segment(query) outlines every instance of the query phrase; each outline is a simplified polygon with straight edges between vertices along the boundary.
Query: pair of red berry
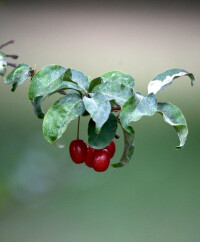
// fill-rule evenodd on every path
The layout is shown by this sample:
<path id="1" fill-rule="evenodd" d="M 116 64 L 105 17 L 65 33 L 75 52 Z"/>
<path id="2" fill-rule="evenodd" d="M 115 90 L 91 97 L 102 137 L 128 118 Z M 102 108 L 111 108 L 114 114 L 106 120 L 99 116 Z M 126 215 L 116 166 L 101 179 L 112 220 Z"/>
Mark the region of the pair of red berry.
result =
<path id="1" fill-rule="evenodd" d="M 100 172 L 102 172 L 108 169 L 110 163 L 110 159 L 114 156 L 115 150 L 115 144 L 113 140 L 108 146 L 103 149 L 96 150 L 86 145 L 86 143 L 82 140 L 75 140 L 71 142 L 69 149 L 72 160 L 77 164 L 85 162 L 85 163 L 88 167 L 92 167 L 95 171 Z"/>

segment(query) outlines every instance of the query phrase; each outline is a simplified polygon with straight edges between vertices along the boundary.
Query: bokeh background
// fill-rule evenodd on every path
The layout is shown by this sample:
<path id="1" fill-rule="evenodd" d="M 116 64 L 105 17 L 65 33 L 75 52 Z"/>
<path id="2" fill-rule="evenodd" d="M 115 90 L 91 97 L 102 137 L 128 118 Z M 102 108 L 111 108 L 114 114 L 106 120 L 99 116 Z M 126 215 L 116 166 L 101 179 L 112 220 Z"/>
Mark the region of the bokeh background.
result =
<path id="1" fill-rule="evenodd" d="M 111 70 L 120 70 L 133 75 L 136 80 L 135 89 L 145 95 L 149 81 L 157 74 L 171 68 L 183 68 L 194 73 L 197 82 L 192 89 L 188 78 L 177 79 L 165 92 L 158 94 L 158 101 L 169 101 L 181 108 L 188 122 L 189 132 L 188 141 L 182 150 L 176 151 L 172 148 L 179 143 L 174 129 L 166 124 L 158 114 L 153 117 L 145 117 L 134 125 L 136 133 L 135 142 L 136 147 L 134 157 L 129 165 L 120 169 L 111 168 L 104 173 L 97 173 L 83 165 L 75 165 L 70 159 L 68 149 L 70 143 L 76 136 L 76 121 L 71 123 L 62 140 L 66 147 L 61 150 L 47 143 L 42 134 L 42 121 L 37 119 L 33 112 L 31 104 L 27 97 L 29 82 L 19 87 L 14 94 L 10 90 L 11 86 L 6 86 L 0 77 L 0 242 L 7 242 L 123 242 L 200 242 L 200 106 L 199 97 L 200 87 L 199 83 L 200 73 L 200 20 L 199 7 L 191 1 L 178 3 L 172 2 L 124 2 L 64 2 L 52 1 L 46 2 L 0 1 L 0 44 L 14 38 L 16 43 L 5 48 L 5 52 L 19 54 L 18 63 L 26 63 L 38 69 L 47 64 L 59 64 L 81 70 L 93 78 Z M 84 117 L 81 121 L 81 138 L 87 141 L 87 129 L 88 119 Z M 113 162 L 117 162 L 122 152 L 123 137 L 116 141 L 117 149 Z M 46 100 L 43 106 L 47 109 L 59 95 Z M 121 136 L 121 129 L 117 131 Z"/>

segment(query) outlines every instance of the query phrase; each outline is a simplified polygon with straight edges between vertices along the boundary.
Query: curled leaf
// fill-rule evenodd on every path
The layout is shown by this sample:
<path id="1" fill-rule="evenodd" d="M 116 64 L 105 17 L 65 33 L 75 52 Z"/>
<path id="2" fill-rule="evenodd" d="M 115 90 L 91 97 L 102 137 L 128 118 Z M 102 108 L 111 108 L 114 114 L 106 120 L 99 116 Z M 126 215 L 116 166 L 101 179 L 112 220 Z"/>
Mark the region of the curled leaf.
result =
<path id="1" fill-rule="evenodd" d="M 29 73 L 32 69 L 31 67 L 25 64 L 20 64 L 15 68 L 13 69 L 5 79 L 5 83 L 8 84 L 12 84 L 13 86 L 11 90 L 12 91 L 14 92 L 16 90 L 17 86 L 21 85 L 23 83 L 30 78 Z"/>
<path id="2" fill-rule="evenodd" d="M 48 142 L 53 143 L 59 139 L 67 128 L 67 127 L 69 123 L 80 115 L 82 115 L 85 110 L 85 108 L 82 100 L 79 94 L 72 93 L 63 97 L 54 103 L 50 108 L 46 114 L 44 118 L 43 125 L 43 132 L 44 136 Z"/>
<path id="3" fill-rule="evenodd" d="M 133 145 L 134 137 L 134 133 L 135 135 L 134 131 L 131 133 L 128 132 L 122 128 L 124 135 L 124 150 L 121 158 L 119 162 L 111 165 L 115 168 L 117 168 L 122 167 L 128 164 L 130 161 L 133 155 L 134 151 L 134 143 Z"/>
<path id="4" fill-rule="evenodd" d="M 170 69 L 166 71 L 157 75 L 149 84 L 148 87 L 148 93 L 152 93 L 156 94 L 167 87 L 168 86 L 172 83 L 174 79 L 179 78 L 177 77 L 188 76 L 191 80 L 191 85 L 193 86 L 195 80 L 193 74 L 186 71 L 187 70 L 179 69 Z"/>
<path id="5" fill-rule="evenodd" d="M 178 149 L 182 148 L 184 145 L 187 138 L 188 132 L 187 123 L 185 118 L 180 109 L 176 106 L 170 103 L 158 103 L 157 112 L 161 114 L 162 114 L 164 121 L 174 127 L 178 135 L 180 142 L 179 146 L 174 147 L 177 149 Z"/>

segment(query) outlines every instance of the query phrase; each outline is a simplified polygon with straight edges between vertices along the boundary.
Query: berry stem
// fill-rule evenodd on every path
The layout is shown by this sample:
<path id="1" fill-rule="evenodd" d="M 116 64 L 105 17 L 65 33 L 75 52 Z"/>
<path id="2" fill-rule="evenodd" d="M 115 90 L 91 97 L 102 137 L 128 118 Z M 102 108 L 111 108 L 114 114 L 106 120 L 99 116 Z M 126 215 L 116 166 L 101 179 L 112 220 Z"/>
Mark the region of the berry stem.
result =
<path id="1" fill-rule="evenodd" d="M 10 44 L 14 43 L 14 40 L 11 40 L 7 42 L 1 45 L 0 44 L 0 49 L 1 49 L 6 46 Z"/>
<path id="2" fill-rule="evenodd" d="M 80 117 L 79 115 L 78 120 L 77 133 L 77 140 L 79 140 L 79 133 L 80 121 Z"/>

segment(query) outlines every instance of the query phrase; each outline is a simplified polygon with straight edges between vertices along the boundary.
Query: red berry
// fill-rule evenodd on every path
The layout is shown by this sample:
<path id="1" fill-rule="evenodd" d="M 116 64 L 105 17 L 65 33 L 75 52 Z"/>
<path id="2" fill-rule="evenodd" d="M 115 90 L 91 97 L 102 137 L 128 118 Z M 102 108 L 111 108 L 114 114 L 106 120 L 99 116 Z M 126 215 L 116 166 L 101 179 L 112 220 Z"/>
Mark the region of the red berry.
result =
<path id="1" fill-rule="evenodd" d="M 106 170 L 109 166 L 110 162 L 110 156 L 109 152 L 105 149 L 100 149 L 102 150 L 97 150 L 93 153 L 92 158 L 93 169 L 98 172 L 102 172 Z"/>
<path id="2" fill-rule="evenodd" d="M 83 140 L 75 140 L 71 142 L 69 149 L 71 158 L 74 162 L 78 164 L 81 163 L 85 162 L 87 153 L 87 146 Z"/>
<path id="3" fill-rule="evenodd" d="M 114 156 L 116 147 L 115 148 L 115 143 L 116 142 L 112 141 L 111 142 L 106 148 L 105 146 L 106 151 L 107 149 L 110 155 L 110 159 L 111 158 Z"/>
<path id="4" fill-rule="evenodd" d="M 87 153 L 85 162 L 88 167 L 93 167 L 92 162 L 92 156 L 95 150 L 96 149 L 94 149 L 89 146 L 87 146 Z"/>

